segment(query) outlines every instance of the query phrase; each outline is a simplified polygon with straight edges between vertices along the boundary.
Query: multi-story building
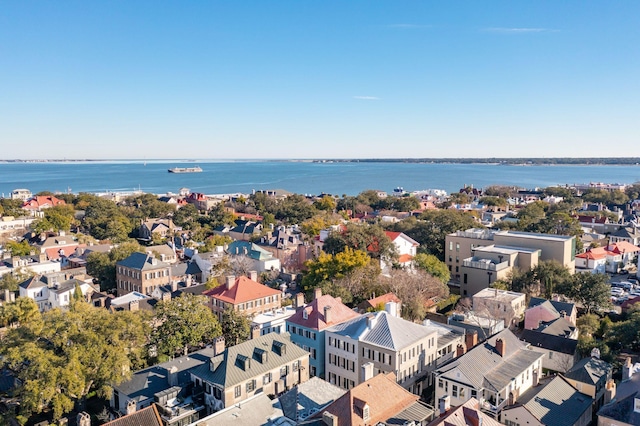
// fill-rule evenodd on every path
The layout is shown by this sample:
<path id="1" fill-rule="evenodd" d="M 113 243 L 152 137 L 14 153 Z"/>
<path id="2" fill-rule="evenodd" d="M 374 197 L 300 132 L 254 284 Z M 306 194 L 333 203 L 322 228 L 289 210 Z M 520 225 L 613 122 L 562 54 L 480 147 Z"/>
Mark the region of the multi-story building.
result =
<path id="1" fill-rule="evenodd" d="M 128 257 L 116 263 L 116 285 L 117 295 L 121 296 L 134 291 L 147 295 L 151 295 L 156 288 L 171 283 L 171 265 L 156 259 L 153 255 L 143 253 L 135 252 Z"/>
<path id="2" fill-rule="evenodd" d="M 594 412 L 597 412 L 599 408 L 611 400 L 607 396 L 607 384 L 612 378 L 613 367 L 608 363 L 596 356 L 592 356 L 587 358 L 582 359 L 566 372 L 564 376 L 567 381 L 579 391 L 586 395 L 589 395 L 593 400 L 594 408 Z M 623 366 L 623 381 L 625 373 Z"/>
<path id="3" fill-rule="evenodd" d="M 437 360 L 437 331 L 392 315 L 385 310 L 366 314 L 327 329 L 325 339 L 325 376 L 329 382 L 345 389 L 350 389 L 364 381 L 362 366 L 370 363 L 374 375 L 382 373 L 394 373 L 398 382 L 403 388 L 420 395 L 424 387 L 424 382 Z"/>
<path id="4" fill-rule="evenodd" d="M 281 291 L 264 285 L 257 282 L 257 273 L 253 270 L 250 274 L 251 278 L 243 276 L 238 277 L 232 276 L 227 276 L 224 284 L 212 289 L 205 291 L 203 295 L 209 297 L 209 306 L 216 315 L 221 318 L 224 311 L 227 306 L 232 306 L 234 310 L 251 318 L 259 314 L 280 309 L 281 305 Z"/>
<path id="5" fill-rule="evenodd" d="M 205 364 L 190 370 L 192 381 L 196 387 L 204 389 L 205 403 L 209 412 L 217 411 L 245 400 L 259 393 L 270 395 L 278 395 L 309 379 L 309 353 L 293 344 L 288 333 L 270 333 L 224 349 L 224 338 L 220 337 L 214 343 L 214 356 Z"/>
<path id="6" fill-rule="evenodd" d="M 296 313 L 286 321 L 287 332 L 291 333 L 291 339 L 295 344 L 310 352 L 310 375 L 325 378 L 325 329 L 357 317 L 360 315 L 342 303 L 340 298 L 335 298 L 329 295 L 322 295 L 321 290 L 317 288 L 314 292 L 314 300 L 304 306 L 304 293 L 300 292 L 296 296 Z"/>
<path id="7" fill-rule="evenodd" d="M 490 283 L 505 276 L 509 272 L 510 268 L 517 267 L 524 269 L 535 266 L 539 260 L 555 260 L 567 268 L 572 274 L 575 270 L 576 237 L 570 236 L 532 233 L 512 231 L 495 231 L 483 229 L 471 229 L 463 231 L 457 231 L 446 236 L 445 243 L 445 262 L 448 266 L 453 280 L 461 283 L 461 295 L 471 295 L 483 288 L 488 287 Z M 466 273 L 467 289 L 464 285 L 465 277 Z M 488 246 L 494 247 L 486 249 L 480 249 Z"/>
<path id="8" fill-rule="evenodd" d="M 481 401 L 483 408 L 497 415 L 509 401 L 517 400 L 518 396 L 533 386 L 537 385 L 542 372 L 542 359 L 544 355 L 531 350 L 523 343 L 509 330 L 504 330 L 488 339 L 485 343 L 475 346 L 463 355 L 435 370 L 436 392 L 435 396 L 436 400 L 448 396 L 452 406 L 460 406 L 473 397 Z"/>
<path id="9" fill-rule="evenodd" d="M 513 325 L 522 318 L 526 309 L 526 295 L 522 293 L 492 288 L 485 288 L 472 296 L 473 311 L 477 314 L 503 320 L 507 328 Z"/>

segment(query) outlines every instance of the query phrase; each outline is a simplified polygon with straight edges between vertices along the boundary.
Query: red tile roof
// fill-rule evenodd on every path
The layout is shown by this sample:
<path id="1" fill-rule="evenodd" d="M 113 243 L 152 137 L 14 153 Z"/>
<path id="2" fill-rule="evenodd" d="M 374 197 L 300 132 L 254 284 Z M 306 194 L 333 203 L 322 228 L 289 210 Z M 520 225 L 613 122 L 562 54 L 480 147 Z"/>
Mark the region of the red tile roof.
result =
<path id="1" fill-rule="evenodd" d="M 618 254 L 623 253 L 630 253 L 639 252 L 640 248 L 626 241 L 620 241 L 608 246 L 607 249 L 613 252 Z"/>
<path id="2" fill-rule="evenodd" d="M 402 263 L 401 264 L 410 262 L 413 258 L 413 256 L 409 254 L 401 254 L 398 259 L 398 263 Z"/>
<path id="3" fill-rule="evenodd" d="M 390 292 L 380 296 L 374 298 L 367 301 L 370 305 L 374 307 L 381 303 L 384 304 L 391 302 L 401 303 L 401 301 L 395 294 Z"/>
<path id="4" fill-rule="evenodd" d="M 269 287 L 252 280 L 244 275 L 235 279 L 234 285 L 229 289 L 227 289 L 225 284 L 219 286 L 215 288 L 203 292 L 203 295 L 229 303 L 236 304 L 271 296 L 277 295 L 281 293 L 280 291 Z"/>
<path id="5" fill-rule="evenodd" d="M 335 325 L 359 316 L 358 314 L 338 300 L 329 295 L 322 295 L 308 304 L 293 315 L 287 321 L 307 328 L 320 331 L 330 326 Z M 330 307 L 330 321 L 326 323 L 324 313 L 326 307 Z M 305 320 L 303 311 L 307 311 L 307 317 Z"/>
<path id="6" fill-rule="evenodd" d="M 403 233 L 399 232 L 385 231 L 385 234 L 393 241 L 401 235 Z"/>
<path id="7" fill-rule="evenodd" d="M 598 248 L 593 248 L 588 251 L 587 252 L 576 255 L 577 258 L 593 260 L 605 259 L 608 255 L 613 254 L 611 253 L 610 253 L 605 249 L 601 247 L 596 247 Z"/>
<path id="8" fill-rule="evenodd" d="M 66 204 L 64 200 L 59 199 L 53 196 L 36 196 L 26 201 L 23 205 L 23 208 L 28 209 L 39 209 L 45 207 L 50 207 L 58 205 L 62 205 Z"/>
<path id="9" fill-rule="evenodd" d="M 119 418 L 104 424 L 106 426 L 162 426 L 163 424 L 158 412 L 155 404 L 152 404 L 133 413 Z"/>

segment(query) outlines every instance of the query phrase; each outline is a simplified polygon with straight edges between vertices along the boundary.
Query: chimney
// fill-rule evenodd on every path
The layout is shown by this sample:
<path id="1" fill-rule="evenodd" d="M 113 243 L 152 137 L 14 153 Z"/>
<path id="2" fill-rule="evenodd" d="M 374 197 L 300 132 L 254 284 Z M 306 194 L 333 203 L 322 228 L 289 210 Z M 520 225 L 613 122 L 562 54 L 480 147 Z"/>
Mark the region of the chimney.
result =
<path id="1" fill-rule="evenodd" d="M 177 386 L 178 384 L 178 370 L 177 366 L 174 365 L 169 368 L 166 369 L 167 377 L 167 383 L 171 386 Z"/>
<path id="2" fill-rule="evenodd" d="M 253 281 L 257 282 L 258 280 L 258 275 L 257 271 L 249 271 L 249 278 Z"/>
<path id="3" fill-rule="evenodd" d="M 256 324 L 251 326 L 251 333 L 250 338 L 253 339 L 260 337 L 260 331 L 261 333 L 260 326 Z"/>
<path id="4" fill-rule="evenodd" d="M 438 402 L 439 414 L 442 415 L 446 414 L 450 409 L 451 408 L 450 401 L 450 396 L 448 395 L 444 395 L 444 396 L 438 399 Z"/>
<path id="5" fill-rule="evenodd" d="M 77 416 L 77 422 L 76 422 L 78 426 L 91 426 L 91 418 L 89 414 L 85 412 L 79 412 Z"/>
<path id="6" fill-rule="evenodd" d="M 331 316 L 330 309 L 331 311 L 331 306 L 325 306 L 324 309 L 324 320 L 326 324 L 329 324 L 331 320 Z"/>
<path id="7" fill-rule="evenodd" d="M 562 310 L 561 312 L 560 310 L 560 317 L 565 318 L 566 318 L 566 311 Z"/>
<path id="8" fill-rule="evenodd" d="M 611 379 L 610 378 L 607 382 L 605 387 L 604 404 L 608 404 L 610 402 L 615 398 L 616 394 L 616 386 L 615 382 Z"/>
<path id="9" fill-rule="evenodd" d="M 466 349 L 467 351 L 476 346 L 478 342 L 478 334 L 476 330 L 468 330 L 466 334 L 465 335 L 465 341 Z"/>
<path id="10" fill-rule="evenodd" d="M 456 357 L 460 357 L 460 356 L 464 355 L 465 351 L 465 349 L 463 345 L 462 344 L 458 344 L 456 350 Z"/>
<path id="11" fill-rule="evenodd" d="M 43 263 L 47 261 L 47 257 L 46 253 L 41 253 L 39 256 L 39 263 Z"/>
<path id="12" fill-rule="evenodd" d="M 215 337 L 213 346 L 214 350 L 214 356 L 216 356 L 223 353 L 225 349 L 225 340 L 223 336 L 220 336 L 216 338 Z"/>
<path id="13" fill-rule="evenodd" d="M 363 364 L 361 368 L 362 382 L 369 380 L 369 379 L 373 378 L 374 374 L 374 364 L 373 362 L 370 362 Z"/>
<path id="14" fill-rule="evenodd" d="M 162 301 L 170 301 L 172 296 L 173 295 L 169 292 L 167 291 L 163 291 L 161 297 Z"/>
<path id="15" fill-rule="evenodd" d="M 534 386 L 534 387 L 539 385 L 539 381 L 540 377 L 539 378 L 539 373 L 538 369 L 534 369 L 533 371 L 532 378 L 532 386 Z"/>
<path id="16" fill-rule="evenodd" d="M 322 292 L 321 288 L 315 288 L 314 291 L 314 300 L 315 300 L 322 296 Z"/>
<path id="17" fill-rule="evenodd" d="M 500 338 L 495 341 L 495 348 L 502 358 L 506 356 L 506 342 L 502 339 Z"/>
<path id="18" fill-rule="evenodd" d="M 389 314 L 395 317 L 398 317 L 398 307 L 396 302 L 390 301 L 385 304 L 385 311 Z"/>
<path id="19" fill-rule="evenodd" d="M 176 292 L 178 289 L 178 281 L 176 280 L 172 280 L 171 284 L 171 288 L 172 292 Z"/>
<path id="20" fill-rule="evenodd" d="M 126 402 L 126 415 L 129 415 L 134 413 L 137 411 L 136 402 L 133 400 L 131 399 Z"/>
<path id="21" fill-rule="evenodd" d="M 139 309 L 139 302 L 138 300 L 134 300 L 129 303 L 129 310 L 132 311 L 138 311 Z"/>
<path id="22" fill-rule="evenodd" d="M 229 290 L 234 286 L 235 282 L 235 277 L 234 275 L 230 275 L 226 277 L 225 285 L 227 290 Z"/>
<path id="23" fill-rule="evenodd" d="M 324 425 L 329 426 L 338 426 L 338 417 L 335 415 L 326 411 L 322 413 L 322 421 Z"/>
<path id="24" fill-rule="evenodd" d="M 298 309 L 303 307 L 305 303 L 304 296 L 304 292 L 301 291 L 297 293 L 295 297 L 295 308 Z"/>
<path id="25" fill-rule="evenodd" d="M 624 364 L 623 363 L 622 372 L 622 376 L 621 380 L 623 381 L 631 379 L 631 378 L 633 374 L 633 365 L 630 357 L 627 357 Z"/>
<path id="26" fill-rule="evenodd" d="M 376 321 L 376 314 L 372 313 L 369 313 L 367 316 L 367 327 L 370 331 L 375 325 Z"/>

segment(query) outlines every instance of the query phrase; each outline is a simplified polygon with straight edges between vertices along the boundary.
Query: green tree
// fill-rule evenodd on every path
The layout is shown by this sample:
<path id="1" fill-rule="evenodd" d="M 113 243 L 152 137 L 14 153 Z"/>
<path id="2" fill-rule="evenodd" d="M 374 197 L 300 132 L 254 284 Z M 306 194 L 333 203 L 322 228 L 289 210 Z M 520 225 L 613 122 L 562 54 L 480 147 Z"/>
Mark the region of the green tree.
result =
<path id="1" fill-rule="evenodd" d="M 251 323 L 248 317 L 239 312 L 235 311 L 231 305 L 228 305 L 224 311 L 221 320 L 221 324 L 222 334 L 225 339 L 225 343 L 229 346 L 237 345 L 249 339 L 251 330 Z"/>
<path id="2" fill-rule="evenodd" d="M 567 283 L 564 290 L 564 294 L 582 305 L 588 312 L 605 310 L 611 306 L 610 296 L 610 287 L 608 283 L 608 275 L 603 274 L 578 273 L 573 275 L 571 280 Z"/>
<path id="3" fill-rule="evenodd" d="M 307 292 L 311 291 L 323 282 L 339 279 L 352 272 L 356 269 L 365 267 L 371 260 L 365 251 L 355 250 L 348 247 L 343 251 L 334 255 L 323 252 L 314 260 L 307 261 L 306 264 L 307 271 L 302 280 L 303 287 Z"/>
<path id="4" fill-rule="evenodd" d="M 381 258 L 393 260 L 397 257 L 396 249 L 394 244 L 379 225 L 358 224 L 348 223 L 343 231 L 331 233 L 324 243 L 323 249 L 329 253 L 335 254 L 344 251 L 347 247 L 356 250 L 366 251 L 374 258 L 379 259 Z"/>
<path id="5" fill-rule="evenodd" d="M 31 252 L 35 250 L 28 242 L 27 240 L 23 240 L 19 242 L 8 240 L 5 245 L 6 249 L 10 252 L 12 256 L 27 256 L 31 254 Z"/>
<path id="6" fill-rule="evenodd" d="M 325 195 L 317 200 L 313 203 L 314 207 L 319 210 L 330 211 L 330 212 L 336 209 L 336 202 L 333 196 Z"/>
<path id="7" fill-rule="evenodd" d="M 182 296 L 166 301 L 161 301 L 156 305 L 155 316 L 155 322 L 160 325 L 154 328 L 151 337 L 151 342 L 156 348 L 157 354 L 172 357 L 179 355 L 187 355 L 189 348 L 198 347 L 213 342 L 214 338 L 221 335 L 221 327 L 216 317 L 208 307 L 206 297 L 189 294 L 183 294 Z"/>
<path id="8" fill-rule="evenodd" d="M 410 212 L 416 210 L 420 208 L 420 201 L 416 198 L 412 196 L 405 197 L 393 197 L 392 200 L 391 209 L 396 211 L 403 212 Z"/>
<path id="9" fill-rule="evenodd" d="M 35 221 L 32 226 L 35 232 L 39 233 L 48 231 L 52 231 L 56 232 L 61 231 L 69 231 L 73 222 L 75 222 L 75 211 L 72 205 L 63 204 L 51 207 L 44 211 L 44 217 Z"/>
<path id="10" fill-rule="evenodd" d="M 200 216 L 200 214 L 197 209 L 193 204 L 186 204 L 178 209 L 174 214 L 172 219 L 175 225 L 182 228 L 186 230 L 190 230 L 194 229 L 199 226 L 198 220 Z"/>
<path id="11" fill-rule="evenodd" d="M 7 273 L 0 277 L 0 290 L 8 290 L 16 293 L 19 289 L 19 284 L 25 281 L 34 275 L 29 269 L 25 272 L 21 272 Z"/>
<path id="12" fill-rule="evenodd" d="M 101 291 L 107 291 L 116 288 L 116 263 L 126 258 L 134 252 L 145 252 L 137 242 L 129 241 L 112 248 L 108 253 L 100 252 L 92 252 L 87 257 L 87 273 L 97 279 L 100 284 Z"/>
<path id="13" fill-rule="evenodd" d="M 141 315 L 130 313 L 112 313 L 83 302 L 73 302 L 68 310 L 53 309 L 43 314 L 33 314 L 29 320 L 20 321 L 20 326 L 9 330 L 0 349 L 2 364 L 10 369 L 21 382 L 15 391 L 21 402 L 21 414 L 26 416 L 51 408 L 55 420 L 72 410 L 76 402 L 83 400 L 91 392 L 95 392 L 101 397 L 109 397 L 113 384 L 118 384 L 129 377 L 133 365 L 130 356 L 137 357 L 142 351 L 146 342 L 146 323 Z"/>
<path id="14" fill-rule="evenodd" d="M 427 254 L 423 253 L 419 253 L 415 256 L 414 261 L 418 268 L 423 270 L 439 280 L 445 284 L 449 282 L 450 278 L 450 273 L 446 264 L 438 259 L 435 255 Z"/>

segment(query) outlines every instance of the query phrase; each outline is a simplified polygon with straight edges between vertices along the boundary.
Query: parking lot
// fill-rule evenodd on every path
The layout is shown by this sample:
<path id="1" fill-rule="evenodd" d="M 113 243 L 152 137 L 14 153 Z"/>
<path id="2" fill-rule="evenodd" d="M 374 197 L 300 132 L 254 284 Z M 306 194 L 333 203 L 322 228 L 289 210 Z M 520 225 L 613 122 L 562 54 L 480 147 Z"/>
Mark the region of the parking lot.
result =
<path id="1" fill-rule="evenodd" d="M 627 300 L 637 297 L 640 297 L 640 284 L 635 272 L 634 273 L 612 274 L 610 279 L 611 289 L 611 300 L 614 305 L 620 305 Z"/>

